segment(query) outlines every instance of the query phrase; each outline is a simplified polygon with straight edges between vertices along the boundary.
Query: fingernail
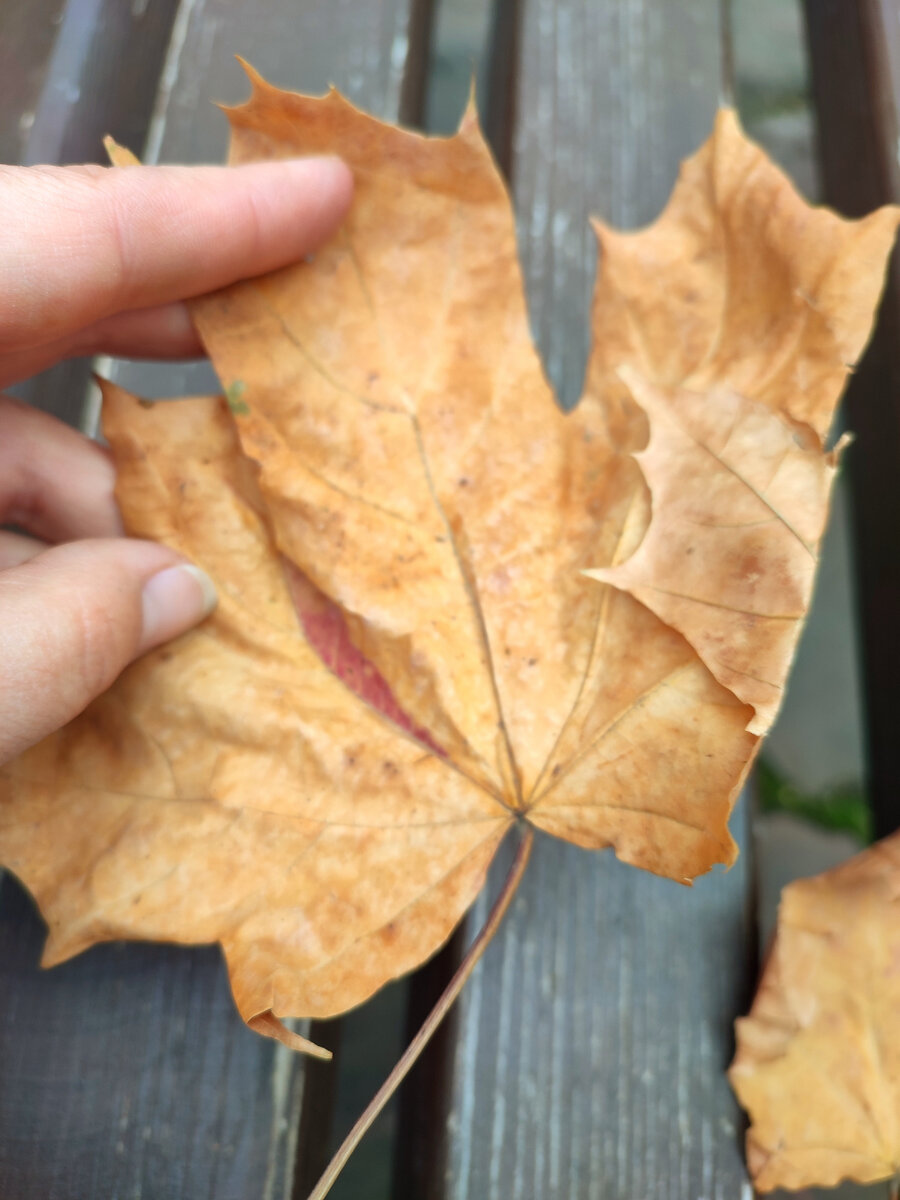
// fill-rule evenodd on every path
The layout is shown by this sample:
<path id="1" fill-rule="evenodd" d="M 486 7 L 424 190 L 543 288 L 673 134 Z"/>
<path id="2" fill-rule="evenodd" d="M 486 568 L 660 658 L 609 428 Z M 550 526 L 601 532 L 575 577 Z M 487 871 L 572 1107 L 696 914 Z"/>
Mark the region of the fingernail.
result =
<path id="1" fill-rule="evenodd" d="M 307 189 L 312 186 L 320 195 L 327 197 L 331 206 L 337 204 L 343 207 L 349 202 L 353 187 L 353 175 L 349 166 L 339 157 L 331 155 L 324 155 L 283 160 L 276 160 L 279 167 L 288 169 L 297 179 L 297 184 Z"/>
<path id="2" fill-rule="evenodd" d="M 218 600 L 214 583 L 206 573 L 193 564 L 180 564 L 165 569 L 152 576 L 144 586 L 142 596 L 142 627 L 141 652 L 177 636 L 196 625 L 213 611 Z"/>

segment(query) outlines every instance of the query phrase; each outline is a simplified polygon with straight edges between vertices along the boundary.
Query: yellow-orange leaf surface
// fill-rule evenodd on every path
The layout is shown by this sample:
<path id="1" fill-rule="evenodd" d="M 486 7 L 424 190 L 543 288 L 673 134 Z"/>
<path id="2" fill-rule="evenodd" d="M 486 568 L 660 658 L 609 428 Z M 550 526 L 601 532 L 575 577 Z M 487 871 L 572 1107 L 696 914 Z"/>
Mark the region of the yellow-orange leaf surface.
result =
<path id="1" fill-rule="evenodd" d="M 782 896 L 775 939 L 749 1016 L 737 1022 L 737 1052 L 729 1078 L 753 1122 L 747 1136 L 748 1162 L 758 1189 L 834 1186 L 843 1178 L 870 1182 L 900 1175 L 900 834 L 895 834 L 832 871 L 788 885 Z"/>
<path id="2" fill-rule="evenodd" d="M 573 414 L 559 411 L 531 342 L 509 199 L 471 112 L 453 139 L 426 139 L 363 115 L 335 92 L 317 99 L 278 92 L 254 76 L 252 100 L 231 112 L 233 161 L 321 152 L 341 154 L 355 171 L 357 198 L 343 231 L 310 261 L 201 300 L 193 313 L 229 398 L 149 407 L 107 388 L 104 427 L 119 466 L 119 498 L 130 531 L 172 544 L 215 578 L 222 603 L 203 628 L 139 662 L 75 723 L 13 763 L 2 776 L 0 856 L 35 893 L 51 928 L 45 959 L 54 963 L 103 938 L 140 937 L 223 944 L 240 1013 L 259 1030 L 282 1037 L 279 1017 L 344 1011 L 437 949 L 478 891 L 499 840 L 519 820 L 594 850 L 611 845 L 622 860 L 684 882 L 735 856 L 726 821 L 759 739 L 775 712 L 808 600 L 834 466 L 819 438 L 870 324 L 897 218 L 891 209 L 855 224 L 807 207 L 724 112 L 710 143 L 689 163 L 661 222 L 638 235 L 605 234 L 586 393 Z"/>

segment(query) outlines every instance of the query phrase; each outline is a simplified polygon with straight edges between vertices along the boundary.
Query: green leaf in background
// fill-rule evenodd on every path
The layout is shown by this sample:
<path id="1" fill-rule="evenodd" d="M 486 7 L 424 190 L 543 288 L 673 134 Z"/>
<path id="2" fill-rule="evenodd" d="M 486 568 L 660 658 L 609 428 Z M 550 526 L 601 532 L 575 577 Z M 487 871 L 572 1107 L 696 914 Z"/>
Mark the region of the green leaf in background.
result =
<path id="1" fill-rule="evenodd" d="M 871 811 L 862 789 L 854 785 L 848 785 L 817 794 L 808 795 L 801 792 L 765 760 L 761 759 L 757 764 L 756 774 L 760 807 L 763 812 L 785 812 L 832 831 L 850 832 L 864 844 L 871 842 L 873 835 Z"/>

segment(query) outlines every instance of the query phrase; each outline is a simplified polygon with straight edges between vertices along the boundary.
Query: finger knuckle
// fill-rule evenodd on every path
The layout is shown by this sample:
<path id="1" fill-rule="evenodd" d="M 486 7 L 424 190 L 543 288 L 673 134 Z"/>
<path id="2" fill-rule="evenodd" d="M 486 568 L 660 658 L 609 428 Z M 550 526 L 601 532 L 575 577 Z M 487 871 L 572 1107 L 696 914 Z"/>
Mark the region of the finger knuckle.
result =
<path id="1" fill-rule="evenodd" d="M 114 611 L 112 605 L 95 597 L 80 596 L 71 604 L 69 611 L 69 638 L 71 650 L 72 682 L 79 692 L 90 697 L 96 696 L 110 686 L 129 659 L 129 631 Z"/>

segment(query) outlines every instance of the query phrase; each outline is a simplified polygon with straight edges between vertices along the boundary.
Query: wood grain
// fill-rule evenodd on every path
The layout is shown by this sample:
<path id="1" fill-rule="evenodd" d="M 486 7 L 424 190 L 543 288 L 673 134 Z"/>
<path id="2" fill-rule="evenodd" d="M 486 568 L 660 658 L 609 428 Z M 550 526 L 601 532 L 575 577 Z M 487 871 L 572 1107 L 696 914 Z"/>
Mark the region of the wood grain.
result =
<path id="1" fill-rule="evenodd" d="M 35 118 L 35 109 L 39 100 L 62 16 L 65 0 L 5 0 L 0 7 L 0 164 L 16 164 L 22 160 L 28 135 Z"/>
<path id="2" fill-rule="evenodd" d="M 623 866 L 608 853 L 596 855 L 541 838 L 513 912 L 460 1001 L 442 1163 L 427 1187 L 448 1200 L 557 1200 L 661 1198 L 668 1200 L 733 1200 L 750 1194 L 741 1151 L 742 1122 L 723 1073 L 732 1052 L 731 1021 L 746 1006 L 752 937 L 748 862 L 700 880 L 691 891 Z M 718 5 L 707 0 L 577 3 L 573 0 L 527 0 L 523 10 L 511 166 L 533 326 L 552 380 L 566 405 L 578 399 L 587 348 L 588 311 L 596 251 L 586 218 L 592 212 L 630 228 L 654 218 L 674 182 L 679 160 L 708 135 L 720 90 L 721 47 Z M 736 838 L 745 843 L 746 805 L 731 821 Z M 471 931 L 485 916 L 484 898 L 468 922 Z M 496 890 L 505 867 L 494 870 L 489 890 Z"/>
<path id="3" fill-rule="evenodd" d="M 213 1197 L 217 1200 L 287 1197 L 297 1127 L 284 1118 L 298 1111 L 304 1081 L 290 1052 L 257 1037 L 243 1026 L 234 1009 L 221 956 L 215 948 L 184 952 L 167 946 L 111 945 L 100 947 L 47 973 L 36 965 L 44 930 L 28 898 L 8 874 L 0 886 L 0 1195 L 21 1200 L 83 1200 L 87 1197 Z"/>
<path id="4" fill-rule="evenodd" d="M 102 138 L 107 132 L 124 143 L 142 134 L 155 96 L 160 65 L 170 34 L 178 0 L 149 0 L 135 4 L 123 4 L 115 0 L 67 0 L 45 80 L 26 145 L 24 159 L 27 164 L 41 163 L 104 162 Z"/>

